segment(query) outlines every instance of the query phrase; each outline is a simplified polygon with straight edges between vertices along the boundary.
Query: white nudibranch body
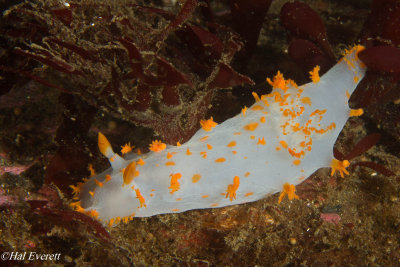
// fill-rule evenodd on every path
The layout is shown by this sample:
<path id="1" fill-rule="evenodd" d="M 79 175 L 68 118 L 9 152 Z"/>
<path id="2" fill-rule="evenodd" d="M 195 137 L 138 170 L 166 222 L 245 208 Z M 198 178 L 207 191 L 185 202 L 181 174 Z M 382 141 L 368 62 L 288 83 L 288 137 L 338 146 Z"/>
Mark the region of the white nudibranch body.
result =
<path id="1" fill-rule="evenodd" d="M 362 115 L 362 110 L 351 110 L 348 105 L 348 99 L 365 73 L 365 68 L 356 55 L 363 47 L 357 46 L 352 49 L 330 70 L 320 78 L 316 67 L 310 74 L 313 82 L 299 87 L 292 80 L 285 80 L 279 72 L 273 80 L 267 79 L 274 89 L 270 94 L 259 96 L 253 92 L 256 101 L 253 106 L 243 109 L 241 113 L 218 125 L 211 119 L 201 121 L 202 128 L 185 144 L 174 146 L 167 146 L 159 141 L 154 141 L 150 146 L 150 152 L 144 155 L 134 154 L 132 159 L 125 159 L 114 153 L 106 138 L 99 133 L 99 149 L 110 161 L 112 167 L 73 188 L 79 201 L 71 204 L 81 211 L 94 216 L 104 223 L 113 224 L 120 221 L 126 221 L 135 217 L 144 217 L 167 213 L 176 213 L 194 209 L 215 208 L 255 201 L 281 191 L 280 202 L 287 193 L 289 199 L 297 198 L 294 186 L 300 183 L 320 168 L 331 167 L 333 174 L 337 169 L 342 176 L 350 162 L 335 160 L 333 154 L 333 146 L 341 130 L 350 116 Z"/>

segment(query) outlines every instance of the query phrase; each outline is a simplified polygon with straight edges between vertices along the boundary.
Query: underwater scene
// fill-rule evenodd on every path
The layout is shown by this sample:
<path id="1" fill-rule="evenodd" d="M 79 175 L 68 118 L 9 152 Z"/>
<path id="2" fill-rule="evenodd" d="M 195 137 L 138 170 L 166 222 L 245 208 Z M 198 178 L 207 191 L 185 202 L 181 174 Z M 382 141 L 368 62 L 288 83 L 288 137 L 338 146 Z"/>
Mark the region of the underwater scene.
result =
<path id="1" fill-rule="evenodd" d="M 1 2 L 0 39 L 0 266 L 400 266 L 400 0 L 312 0 L 298 1 L 276 0 L 14 0 Z"/>

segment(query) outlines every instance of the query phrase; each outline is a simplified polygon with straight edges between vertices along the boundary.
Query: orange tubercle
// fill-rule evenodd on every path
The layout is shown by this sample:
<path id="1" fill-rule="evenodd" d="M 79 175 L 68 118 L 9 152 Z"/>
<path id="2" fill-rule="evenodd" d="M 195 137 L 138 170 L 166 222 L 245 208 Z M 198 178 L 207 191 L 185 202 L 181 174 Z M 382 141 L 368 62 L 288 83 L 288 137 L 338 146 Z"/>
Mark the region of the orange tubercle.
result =
<path id="1" fill-rule="evenodd" d="M 146 207 L 145 200 L 143 196 L 142 197 L 141 193 L 139 189 L 134 189 L 136 193 L 136 198 L 139 199 L 140 204 L 140 208 L 144 206 L 145 207 Z"/>
<path id="2" fill-rule="evenodd" d="M 256 122 L 252 122 L 254 123 L 250 123 L 244 126 L 244 129 L 248 131 L 253 131 L 258 127 L 258 123 Z"/>
<path id="3" fill-rule="evenodd" d="M 247 106 L 243 107 L 241 111 L 244 117 L 246 115 L 247 107 L 245 107 Z"/>
<path id="4" fill-rule="evenodd" d="M 142 166 L 145 165 L 145 161 L 141 158 L 137 161 L 137 164 Z"/>
<path id="5" fill-rule="evenodd" d="M 170 189 L 171 189 L 170 194 L 172 194 L 180 189 L 180 184 L 178 180 L 181 179 L 182 175 L 183 174 L 177 173 L 170 175 L 171 179 L 170 183 L 170 187 L 167 188 Z"/>
<path id="6" fill-rule="evenodd" d="M 103 183 L 99 181 L 96 179 L 94 179 L 95 182 L 97 186 L 102 187 L 103 187 Z"/>
<path id="7" fill-rule="evenodd" d="M 194 174 L 192 177 L 192 183 L 196 183 L 201 179 L 201 175 L 199 174 Z"/>
<path id="8" fill-rule="evenodd" d="M 266 143 L 265 139 L 264 138 L 264 137 L 260 138 L 259 137 L 257 145 L 265 145 Z"/>
<path id="9" fill-rule="evenodd" d="M 252 92 L 252 94 L 256 102 L 260 101 L 260 98 L 256 92 Z"/>
<path id="10" fill-rule="evenodd" d="M 232 141 L 228 143 L 227 146 L 228 147 L 232 147 L 236 146 L 237 142 L 236 144 L 236 141 Z"/>
<path id="11" fill-rule="evenodd" d="M 236 199 L 236 192 L 239 187 L 240 183 L 240 178 L 237 176 L 235 176 L 233 180 L 233 184 L 229 184 L 227 188 L 225 197 L 228 198 L 228 196 L 229 196 L 231 203 L 233 199 Z"/>
<path id="12" fill-rule="evenodd" d="M 215 162 L 220 163 L 227 161 L 226 160 L 226 159 L 222 157 L 217 159 L 216 158 Z"/>

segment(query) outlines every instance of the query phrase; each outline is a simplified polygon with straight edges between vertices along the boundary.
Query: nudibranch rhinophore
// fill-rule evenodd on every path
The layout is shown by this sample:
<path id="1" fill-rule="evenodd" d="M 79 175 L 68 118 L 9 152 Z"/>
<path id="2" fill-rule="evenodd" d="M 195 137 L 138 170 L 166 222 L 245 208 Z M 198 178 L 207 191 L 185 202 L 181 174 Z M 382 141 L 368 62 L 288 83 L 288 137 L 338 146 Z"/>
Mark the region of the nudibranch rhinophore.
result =
<path id="1" fill-rule="evenodd" d="M 254 92 L 255 103 L 249 108 L 244 107 L 241 113 L 219 125 L 211 119 L 201 121 L 201 128 L 187 143 L 174 146 L 155 141 L 150 145 L 150 152 L 144 155 L 132 153 L 131 158 L 124 158 L 113 152 L 112 148 L 105 136 L 99 133 L 98 139 L 100 151 L 110 160 L 111 168 L 73 187 L 77 201 L 71 204 L 78 210 L 97 218 L 105 224 L 112 225 L 121 221 L 127 221 L 135 217 L 145 217 L 167 213 L 176 213 L 194 209 L 215 208 L 255 201 L 280 191 L 279 203 L 287 194 L 289 199 L 298 198 L 295 192 L 295 186 L 303 181 L 318 169 L 326 167 L 332 167 L 332 174 L 339 170 L 342 178 L 350 162 L 335 159 L 333 155 L 334 143 L 349 117 L 362 115 L 362 110 L 351 110 L 347 104 L 350 96 L 365 73 L 365 67 L 356 54 L 364 48 L 357 46 L 348 51 L 342 59 L 321 78 L 318 74 L 319 66 L 309 73 L 313 82 L 300 86 L 290 79 L 285 79 L 280 72 L 272 79 L 266 79 L 273 87 L 272 93 L 259 96 Z M 124 146 L 122 153 L 130 150 L 130 146 Z"/>

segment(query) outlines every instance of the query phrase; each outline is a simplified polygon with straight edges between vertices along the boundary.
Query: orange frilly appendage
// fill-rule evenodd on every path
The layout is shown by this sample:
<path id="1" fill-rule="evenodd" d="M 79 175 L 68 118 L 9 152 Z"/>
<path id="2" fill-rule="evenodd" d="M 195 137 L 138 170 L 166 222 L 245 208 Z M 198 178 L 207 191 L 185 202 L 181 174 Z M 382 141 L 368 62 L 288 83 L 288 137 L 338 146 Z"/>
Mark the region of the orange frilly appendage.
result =
<path id="1" fill-rule="evenodd" d="M 286 194 L 287 195 L 288 195 L 289 200 L 295 199 L 293 198 L 299 199 L 299 197 L 295 192 L 295 185 L 287 183 L 286 182 L 283 186 L 283 190 L 280 195 L 279 197 L 278 204 L 282 201 Z"/>
<path id="2" fill-rule="evenodd" d="M 347 160 L 345 160 L 341 161 L 336 159 L 332 159 L 331 164 L 331 176 L 333 176 L 337 170 L 338 171 L 339 171 L 341 177 L 344 178 L 344 172 L 347 176 L 349 173 L 346 169 L 350 164 L 351 163 Z"/>
<path id="3" fill-rule="evenodd" d="M 158 152 L 162 151 L 166 149 L 166 144 L 161 142 L 160 140 L 154 140 L 149 146 L 149 150 L 150 150 L 154 152 Z"/>
<path id="4" fill-rule="evenodd" d="M 203 129 L 203 130 L 207 131 L 211 131 L 212 129 L 218 125 L 219 124 L 213 121 L 213 117 L 209 118 L 211 119 L 205 120 L 201 120 L 200 123 Z"/>

